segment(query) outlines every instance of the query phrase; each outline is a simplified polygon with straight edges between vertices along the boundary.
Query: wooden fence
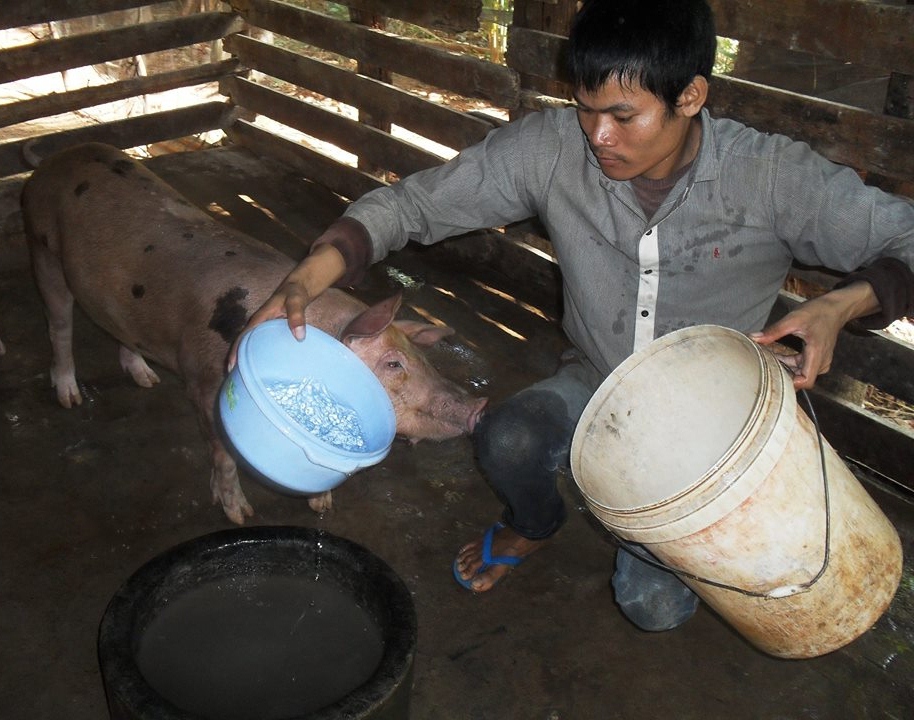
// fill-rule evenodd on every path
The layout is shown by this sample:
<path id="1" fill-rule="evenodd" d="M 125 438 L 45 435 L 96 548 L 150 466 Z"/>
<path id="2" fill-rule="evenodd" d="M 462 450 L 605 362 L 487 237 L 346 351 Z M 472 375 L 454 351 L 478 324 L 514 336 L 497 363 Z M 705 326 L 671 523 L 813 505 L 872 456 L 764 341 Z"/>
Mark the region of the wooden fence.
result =
<path id="1" fill-rule="evenodd" d="M 185 2 L 158 3 L 147 21 L 68 36 L 52 36 L 0 50 L 0 85 L 88 65 L 221 40 L 226 55 L 178 68 L 0 105 L 0 130 L 112 101 L 215 81 L 225 98 L 194 106 L 0 141 L 0 178 L 28 171 L 21 152 L 27 142 L 40 154 L 84 140 L 103 140 L 127 149 L 222 128 L 231 142 L 281 159 L 307 177 L 349 200 L 398 177 L 444 162 L 449 155 L 477 141 L 506 118 L 570 99 L 561 61 L 575 0 L 515 0 L 505 66 L 460 49 L 459 34 L 477 31 L 482 0 L 453 0 L 443 3 L 408 0 L 349 0 L 338 5 L 270 0 L 233 0 L 187 14 Z M 716 75 L 711 85 L 711 112 L 806 141 L 832 160 L 856 168 L 869 182 L 914 198 L 914 5 L 862 0 L 712 0 L 720 35 L 752 47 L 871 69 L 870 76 L 884 79 L 885 106 L 876 111 L 734 76 Z M 824 430 L 841 452 L 914 490 L 914 432 L 859 407 L 846 396 L 844 377 L 875 386 L 903 403 L 914 404 L 914 348 L 883 333 L 843 334 L 831 377 L 815 393 Z M 470 254 L 547 286 L 556 282 L 549 243 L 532 221 L 451 244 L 454 254 Z M 0 8 L 0 32 L 147 6 L 148 0 L 7 0 Z M 827 286 L 836 279 L 815 269 L 797 269 L 797 276 Z M 16 180 L 0 184 L 0 212 L 8 203 L 15 194 Z M 323 142 L 358 159 L 350 162 L 322 149 Z M 802 299 L 784 292 L 779 313 Z"/>

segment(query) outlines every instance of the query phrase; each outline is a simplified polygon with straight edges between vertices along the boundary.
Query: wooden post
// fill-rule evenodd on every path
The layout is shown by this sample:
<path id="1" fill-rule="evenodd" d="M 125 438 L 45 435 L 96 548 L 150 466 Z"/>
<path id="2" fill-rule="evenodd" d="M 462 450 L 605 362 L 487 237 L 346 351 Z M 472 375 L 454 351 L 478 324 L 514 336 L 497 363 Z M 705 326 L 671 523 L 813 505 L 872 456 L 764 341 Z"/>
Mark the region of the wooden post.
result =
<path id="1" fill-rule="evenodd" d="M 914 120 L 914 76 L 900 73 L 892 72 L 890 76 L 884 112 L 885 114 Z M 907 0 L 907 5 L 914 5 L 914 0 Z"/>
<path id="2" fill-rule="evenodd" d="M 372 28 L 382 30 L 386 28 L 386 18 L 364 11 L 353 8 L 348 8 L 351 22 Z M 360 62 L 356 65 L 358 73 L 367 77 L 390 84 L 392 79 L 392 73 L 383 67 Z M 391 123 L 379 121 L 366 111 L 359 109 L 358 114 L 359 121 L 371 127 L 377 128 L 385 132 L 389 133 L 391 129 Z M 358 162 L 358 168 L 363 171 L 375 175 L 387 175 L 382 168 L 375 166 L 359 157 Z"/>
<path id="3" fill-rule="evenodd" d="M 889 76 L 883 113 L 887 115 L 909 119 L 914 119 L 914 76 L 892 71 Z M 904 181 L 887 178 L 869 172 L 867 176 L 867 182 L 887 191 L 910 196 L 914 191 L 914 178 Z M 914 0 L 907 0 L 907 5 L 914 5 Z"/>
<path id="4" fill-rule="evenodd" d="M 579 4 L 576 0 L 515 0 L 513 22 L 515 26 L 527 28 L 564 36 L 568 35 Z M 524 74 L 517 68 L 520 73 L 521 90 L 530 90 L 556 97 L 564 97 L 565 93 L 564 85 L 557 81 Z M 527 113 L 523 108 L 516 108 L 511 111 L 512 118 Z"/>
<path id="5" fill-rule="evenodd" d="M 578 8 L 578 0 L 514 0 L 514 24 L 528 28 L 565 36 L 569 34 L 572 22 Z"/>

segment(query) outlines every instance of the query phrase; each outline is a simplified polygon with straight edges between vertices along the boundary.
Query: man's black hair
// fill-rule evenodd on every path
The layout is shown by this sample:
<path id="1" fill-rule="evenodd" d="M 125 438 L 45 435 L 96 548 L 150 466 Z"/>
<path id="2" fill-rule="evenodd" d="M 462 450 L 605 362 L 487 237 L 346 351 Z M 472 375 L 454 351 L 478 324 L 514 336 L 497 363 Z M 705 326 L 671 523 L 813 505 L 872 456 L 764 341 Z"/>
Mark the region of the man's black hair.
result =
<path id="1" fill-rule="evenodd" d="M 587 0 L 576 17 L 569 38 L 568 70 L 574 88 L 596 93 L 608 79 L 618 80 L 625 86 L 642 87 L 664 101 L 670 113 L 674 110 L 683 91 L 697 74 L 710 79 L 716 52 L 716 35 L 712 11 L 704 0 Z"/>

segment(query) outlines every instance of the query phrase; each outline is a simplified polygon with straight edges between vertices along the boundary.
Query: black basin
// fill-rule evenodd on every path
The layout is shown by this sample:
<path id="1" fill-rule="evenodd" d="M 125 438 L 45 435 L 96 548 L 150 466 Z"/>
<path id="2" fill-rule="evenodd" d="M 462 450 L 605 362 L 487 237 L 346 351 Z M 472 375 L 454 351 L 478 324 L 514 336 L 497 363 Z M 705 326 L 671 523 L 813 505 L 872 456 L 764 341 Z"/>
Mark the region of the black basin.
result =
<path id="1" fill-rule="evenodd" d="M 99 659 L 112 720 L 175 720 L 255 717 L 312 720 L 407 719 L 417 632 L 415 609 L 408 588 L 387 564 L 360 545 L 316 529 L 284 526 L 240 528 L 213 533 L 181 544 L 154 558 L 131 576 L 112 598 L 101 622 L 98 641 Z M 328 618 L 344 605 L 366 617 L 365 630 L 377 643 L 377 653 L 363 677 L 353 676 L 356 685 L 328 698 L 318 699 L 323 692 L 337 693 L 326 681 L 303 704 L 292 692 L 289 698 L 279 697 L 279 708 L 253 712 L 242 708 L 252 697 L 238 680 L 246 680 L 265 667 L 287 668 L 284 657 L 271 664 L 268 655 L 277 644 L 267 633 L 262 642 L 254 617 L 227 618 L 234 605 L 212 613 L 208 612 L 215 588 L 224 593 L 226 588 L 271 588 L 272 595 L 280 598 L 317 583 L 339 595 L 323 598 Z M 168 659 L 169 641 L 157 651 L 165 669 L 190 684 L 179 693 L 161 679 L 146 649 L 168 635 L 159 631 L 181 607 L 191 607 L 198 596 L 200 606 L 182 620 L 174 657 Z M 339 656 L 348 661 L 353 642 L 373 650 L 350 631 L 349 647 L 343 634 L 329 627 L 319 657 Z M 230 639 L 212 660 L 205 655 L 206 640 L 191 639 L 187 628 L 206 634 L 208 625 L 210 634 Z M 216 668 L 219 679 L 232 678 L 220 665 L 234 668 L 236 679 L 217 689 L 207 688 L 207 671 Z M 292 652 L 315 651 L 316 640 L 306 632 L 290 641 Z M 255 597 L 260 620 L 280 617 L 292 608 L 263 609 L 264 599 Z M 313 673 L 299 673 L 338 680 L 336 672 L 320 663 Z M 231 710 L 209 709 L 208 692 Z M 275 698 L 287 691 L 266 689 Z M 225 699 L 234 692 L 243 694 L 233 701 Z M 311 616 L 308 622 L 319 622 L 323 619 Z M 179 668 L 187 660 L 188 671 Z"/>

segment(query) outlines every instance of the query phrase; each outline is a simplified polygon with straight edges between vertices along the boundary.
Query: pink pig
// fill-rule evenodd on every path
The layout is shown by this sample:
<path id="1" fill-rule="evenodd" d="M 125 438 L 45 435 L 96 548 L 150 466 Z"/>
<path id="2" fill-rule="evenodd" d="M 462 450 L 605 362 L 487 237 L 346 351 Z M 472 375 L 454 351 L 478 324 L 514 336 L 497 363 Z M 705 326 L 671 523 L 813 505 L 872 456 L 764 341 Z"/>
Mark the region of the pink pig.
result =
<path id="1" fill-rule="evenodd" d="M 92 320 L 120 341 L 120 364 L 140 386 L 150 387 L 160 380 L 146 358 L 181 376 L 195 405 L 212 454 L 211 490 L 214 502 L 220 501 L 228 518 L 239 524 L 254 513 L 240 486 L 236 464 L 221 439 L 214 422 L 217 395 L 223 380 L 228 349 L 252 312 L 260 306 L 295 265 L 288 256 L 211 218 L 146 168 L 114 147 L 92 143 L 67 149 L 43 161 L 23 188 L 22 204 L 34 275 L 46 306 L 53 359 L 50 374 L 60 404 L 68 408 L 82 401 L 72 356 L 72 310 L 74 298 Z M 486 404 L 444 378 L 431 366 L 419 346 L 433 344 L 453 330 L 424 323 L 393 320 L 401 302 L 399 295 L 370 307 L 343 291 L 328 289 L 307 308 L 306 322 L 340 338 L 375 372 L 389 394 L 395 410 L 398 434 L 414 442 L 424 438 L 443 439 L 472 432 Z M 309 498 L 309 504 L 318 512 L 330 507 L 330 492 Z"/>

